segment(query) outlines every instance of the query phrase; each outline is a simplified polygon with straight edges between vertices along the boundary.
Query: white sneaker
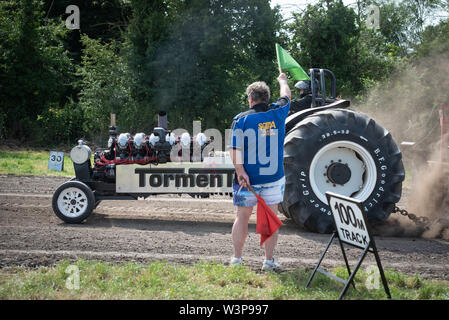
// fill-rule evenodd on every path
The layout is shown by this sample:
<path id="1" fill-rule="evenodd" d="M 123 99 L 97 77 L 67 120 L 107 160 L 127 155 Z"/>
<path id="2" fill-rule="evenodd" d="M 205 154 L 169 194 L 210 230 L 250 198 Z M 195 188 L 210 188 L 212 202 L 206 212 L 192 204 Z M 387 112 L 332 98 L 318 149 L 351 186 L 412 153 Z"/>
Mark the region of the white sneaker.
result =
<path id="1" fill-rule="evenodd" d="M 243 258 L 237 258 L 233 257 L 230 262 L 230 265 L 233 267 L 239 266 L 243 264 Z"/>
<path id="2" fill-rule="evenodd" d="M 263 266 L 262 267 L 262 271 L 280 271 L 281 267 L 279 263 L 278 263 L 274 258 L 270 260 L 264 260 Z"/>

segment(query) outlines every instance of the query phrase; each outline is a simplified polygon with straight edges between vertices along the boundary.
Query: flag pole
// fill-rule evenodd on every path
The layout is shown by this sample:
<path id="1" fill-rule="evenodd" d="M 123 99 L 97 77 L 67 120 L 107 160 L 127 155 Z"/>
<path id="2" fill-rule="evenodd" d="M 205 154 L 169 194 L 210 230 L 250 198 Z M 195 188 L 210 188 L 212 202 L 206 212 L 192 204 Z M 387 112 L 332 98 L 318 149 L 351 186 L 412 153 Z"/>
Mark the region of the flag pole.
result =
<path id="1" fill-rule="evenodd" d="M 256 192 L 254 190 L 251 186 L 248 186 L 248 188 L 256 197 Z"/>
<path id="2" fill-rule="evenodd" d="M 279 51 L 279 46 L 276 42 L 276 53 L 278 65 L 279 72 L 281 75 L 282 71 L 281 64 L 280 62 Z"/>
<path id="3" fill-rule="evenodd" d="M 244 180 L 246 182 L 247 186 L 247 187 L 255 196 L 257 195 L 253 188 L 252 188 L 246 180 L 246 179 L 243 178 L 243 176 L 239 176 L 240 181 L 241 180 Z M 239 190 L 240 192 L 241 187 Z M 281 70 L 280 67 L 279 70 Z"/>

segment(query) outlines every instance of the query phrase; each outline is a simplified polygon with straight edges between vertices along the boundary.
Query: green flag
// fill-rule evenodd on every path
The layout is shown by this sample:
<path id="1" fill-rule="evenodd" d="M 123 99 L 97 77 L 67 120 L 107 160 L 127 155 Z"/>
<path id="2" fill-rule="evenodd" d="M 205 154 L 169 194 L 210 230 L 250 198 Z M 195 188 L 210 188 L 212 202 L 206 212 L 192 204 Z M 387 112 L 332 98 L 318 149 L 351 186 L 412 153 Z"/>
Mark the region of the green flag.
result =
<path id="1" fill-rule="evenodd" d="M 278 64 L 280 69 L 289 71 L 295 80 L 301 81 L 302 80 L 310 80 L 309 76 L 306 73 L 300 65 L 292 58 L 288 52 L 283 49 L 280 45 L 276 44 L 276 49 Z"/>

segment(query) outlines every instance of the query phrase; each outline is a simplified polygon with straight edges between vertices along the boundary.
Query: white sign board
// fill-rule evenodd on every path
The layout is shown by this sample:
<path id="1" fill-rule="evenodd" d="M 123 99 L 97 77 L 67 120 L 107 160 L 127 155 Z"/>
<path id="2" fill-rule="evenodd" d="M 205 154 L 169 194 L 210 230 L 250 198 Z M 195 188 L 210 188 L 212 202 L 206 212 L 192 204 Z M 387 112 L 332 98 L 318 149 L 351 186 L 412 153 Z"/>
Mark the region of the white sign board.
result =
<path id="1" fill-rule="evenodd" d="M 222 162 L 205 161 L 203 162 L 170 163 L 154 165 L 150 164 L 146 165 L 137 165 L 137 164 L 118 166 L 116 168 L 116 192 L 119 193 L 232 193 L 232 181 L 235 170 L 232 162 L 228 163 Z"/>
<path id="2" fill-rule="evenodd" d="M 370 244 L 370 237 L 365 217 L 361 208 L 361 201 L 328 192 L 327 191 L 328 202 L 332 212 L 338 234 L 341 241 L 364 249 Z"/>
<path id="3" fill-rule="evenodd" d="M 48 170 L 63 171 L 64 159 L 64 152 L 62 152 L 50 151 L 50 155 L 48 165 Z"/>

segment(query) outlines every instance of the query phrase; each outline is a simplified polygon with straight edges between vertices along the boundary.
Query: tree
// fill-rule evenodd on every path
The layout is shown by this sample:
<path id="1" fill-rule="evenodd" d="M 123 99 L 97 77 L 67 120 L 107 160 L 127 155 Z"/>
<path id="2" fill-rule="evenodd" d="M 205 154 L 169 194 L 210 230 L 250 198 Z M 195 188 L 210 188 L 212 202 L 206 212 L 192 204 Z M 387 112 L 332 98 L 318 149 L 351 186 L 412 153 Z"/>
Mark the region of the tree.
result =
<path id="1" fill-rule="evenodd" d="M 294 13 L 294 22 L 289 24 L 287 28 L 292 35 L 289 47 L 294 57 L 296 57 L 301 65 L 307 69 L 312 67 L 329 69 L 334 72 L 337 78 L 337 84 L 340 92 L 347 95 L 356 93 L 362 90 L 363 86 L 358 76 L 358 65 L 354 63 L 356 55 L 355 49 L 356 45 L 354 41 L 360 32 L 356 25 L 356 15 L 353 9 L 345 6 L 341 0 L 322 0 L 314 5 L 308 5 L 306 9 L 303 13 Z"/>
<path id="2" fill-rule="evenodd" d="M 423 40 L 422 35 L 425 28 L 429 25 L 433 25 L 438 21 L 438 17 L 442 14 L 448 13 L 447 0 L 409 0 L 411 1 L 375 0 L 377 1 L 367 1 L 380 7 L 380 32 L 388 44 L 394 46 L 403 57 L 407 55 L 420 45 Z"/>
<path id="3" fill-rule="evenodd" d="M 416 44 L 422 42 L 422 32 L 424 31 L 426 20 L 434 13 L 436 9 L 440 7 L 442 3 L 441 0 L 409 0 L 404 2 L 411 14 L 412 18 L 410 21 L 412 27 L 412 31 L 411 38 L 412 42 Z"/>
<path id="4" fill-rule="evenodd" d="M 415 51 L 415 55 L 417 58 L 424 57 L 428 56 L 432 54 L 447 54 L 449 51 L 449 19 L 443 21 L 439 24 L 435 26 L 427 26 L 422 35 L 422 41 Z"/>
<path id="5" fill-rule="evenodd" d="M 115 0 L 45 0 L 42 8 L 45 13 L 45 20 L 55 20 L 63 23 L 68 16 L 65 11 L 69 5 L 77 5 L 80 11 L 80 30 L 71 30 L 67 35 L 65 39 L 65 45 L 74 61 L 79 64 L 81 60 L 82 50 L 81 35 L 84 34 L 93 39 L 100 39 L 104 44 L 114 40 L 120 40 L 128 25 L 131 14 L 131 9 L 129 5 L 129 1 Z"/>
<path id="6" fill-rule="evenodd" d="M 3 127 L 2 137 L 23 139 L 33 136 L 33 129 L 39 130 L 35 126 L 38 115 L 48 108 L 50 104 L 57 105 L 63 105 L 66 101 L 65 95 L 71 84 L 72 65 L 61 39 L 66 35 L 66 28 L 61 24 L 49 23 L 42 26 L 43 16 L 42 7 L 38 1 L 30 0 L 0 2 L 0 52 L 3 52 L 0 56 L 0 120 Z"/>
<path id="7" fill-rule="evenodd" d="M 395 69 L 408 54 L 409 47 L 407 26 L 410 18 L 410 14 L 403 4 L 394 2 L 388 0 L 375 2 L 369 1 L 357 1 L 358 28 L 360 31 L 354 42 L 356 52 L 355 63 L 358 67 L 359 72 L 359 76 L 363 84 L 363 90 L 359 92 L 358 98 L 362 98 L 370 88 L 387 79 Z M 373 3 L 379 7 L 379 29 L 367 27 L 366 21 L 369 14 L 368 10 Z"/>
<path id="8" fill-rule="evenodd" d="M 224 2 L 205 0 L 151 2 L 136 0 L 132 2 L 133 14 L 128 35 L 130 43 L 130 66 L 137 78 L 136 86 L 132 92 L 137 103 L 156 114 L 156 110 L 169 110 L 168 117 L 171 128 L 181 127 L 190 128 L 192 120 L 202 120 L 205 127 L 223 129 L 228 127 L 234 115 L 247 106 L 244 100 L 244 88 L 255 79 L 271 82 L 276 73 L 275 52 L 276 33 L 280 27 L 280 17 L 276 10 L 271 9 L 267 0 L 248 0 L 244 1 L 230 0 Z"/>
<path id="9" fill-rule="evenodd" d="M 316 67 L 331 69 L 336 74 L 338 89 L 344 96 L 361 97 L 375 84 L 388 78 L 391 73 L 406 59 L 421 40 L 423 22 L 425 15 L 434 12 L 436 8 L 441 7 L 441 0 L 394 1 L 390 0 L 357 0 L 354 6 L 345 6 L 341 0 L 321 0 L 313 5 L 308 5 L 305 10 L 294 14 L 294 22 L 286 25 L 292 36 L 289 47 L 293 54 L 305 68 Z M 372 5 L 377 5 L 380 10 L 380 26 L 378 30 L 368 28 L 365 22 L 369 13 L 368 8 Z"/>
<path id="10" fill-rule="evenodd" d="M 440 140 L 439 119 L 438 111 L 442 103 L 449 104 L 449 94 L 447 89 L 449 85 L 449 36 L 449 21 L 445 20 L 434 26 L 427 26 L 422 33 L 422 41 L 408 57 L 407 59 L 398 64 L 389 78 L 379 83 L 372 89 L 362 105 L 357 107 L 370 114 L 390 131 L 397 141 L 415 141 L 417 150 L 425 150 L 424 153 L 430 156 L 435 152 L 434 146 Z"/>
<path id="11" fill-rule="evenodd" d="M 82 110 L 84 115 L 83 132 L 85 132 L 88 138 L 101 145 L 107 139 L 110 115 L 112 112 L 117 115 L 117 123 L 119 127 L 130 132 L 135 132 L 139 130 L 149 129 L 148 118 L 150 116 L 143 111 L 132 98 L 131 93 L 131 89 L 135 84 L 135 79 L 121 52 L 123 49 L 123 44 L 113 41 L 107 44 L 102 44 L 100 40 L 92 39 L 85 35 L 82 35 L 81 40 L 84 48 L 81 65 L 77 67 L 76 75 L 80 77 L 79 85 L 80 89 L 79 98 L 79 105 Z"/>
<path id="12" fill-rule="evenodd" d="M 147 122 L 149 126 L 156 125 L 156 115 L 161 106 L 156 106 L 152 100 L 156 93 L 155 82 L 159 76 L 167 76 L 166 73 L 160 74 L 156 73 L 156 52 L 163 42 L 168 36 L 170 26 L 174 23 L 177 15 L 177 10 L 180 2 L 174 1 L 157 1 L 131 0 L 132 17 L 126 33 L 126 43 L 128 43 L 125 54 L 127 63 L 132 73 L 136 80 L 130 90 L 132 98 L 147 117 Z"/>

